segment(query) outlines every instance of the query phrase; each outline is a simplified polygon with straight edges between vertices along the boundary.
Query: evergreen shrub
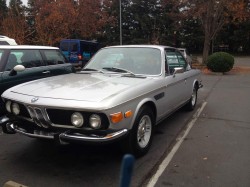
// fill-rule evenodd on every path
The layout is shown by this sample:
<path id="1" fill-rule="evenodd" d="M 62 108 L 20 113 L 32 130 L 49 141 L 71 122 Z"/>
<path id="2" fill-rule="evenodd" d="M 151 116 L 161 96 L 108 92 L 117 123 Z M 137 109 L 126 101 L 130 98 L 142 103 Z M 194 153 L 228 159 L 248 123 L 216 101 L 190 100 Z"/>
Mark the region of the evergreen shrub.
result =
<path id="1" fill-rule="evenodd" d="M 224 52 L 216 52 L 209 56 L 207 62 L 207 68 L 212 71 L 215 72 L 222 72 L 222 73 L 230 71 L 233 68 L 234 64 L 234 58 L 231 54 Z"/>

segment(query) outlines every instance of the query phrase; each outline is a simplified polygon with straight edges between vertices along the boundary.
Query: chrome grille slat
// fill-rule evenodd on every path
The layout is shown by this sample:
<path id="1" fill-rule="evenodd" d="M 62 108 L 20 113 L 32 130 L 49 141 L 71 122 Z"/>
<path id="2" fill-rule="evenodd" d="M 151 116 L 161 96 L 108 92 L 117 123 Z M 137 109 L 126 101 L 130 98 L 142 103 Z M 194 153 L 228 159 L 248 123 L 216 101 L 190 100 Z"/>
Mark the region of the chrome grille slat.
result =
<path id="1" fill-rule="evenodd" d="M 40 127 L 48 128 L 51 124 L 51 123 L 44 113 L 45 110 L 44 110 L 41 108 L 29 106 L 27 106 L 27 108 L 29 112 L 31 117 L 36 124 Z"/>

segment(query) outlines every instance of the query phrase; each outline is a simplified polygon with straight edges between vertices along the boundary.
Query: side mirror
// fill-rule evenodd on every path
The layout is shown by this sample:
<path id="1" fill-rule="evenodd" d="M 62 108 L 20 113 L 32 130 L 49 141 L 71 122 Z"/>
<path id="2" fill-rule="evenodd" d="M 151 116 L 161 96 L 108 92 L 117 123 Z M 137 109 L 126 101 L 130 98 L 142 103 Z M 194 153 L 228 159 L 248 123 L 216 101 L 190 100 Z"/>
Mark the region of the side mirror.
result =
<path id="1" fill-rule="evenodd" d="M 184 68 L 182 67 L 176 67 L 178 68 L 174 68 L 173 76 L 177 75 L 175 74 L 183 73 L 184 72 Z"/>
<path id="2" fill-rule="evenodd" d="M 10 71 L 9 75 L 12 76 L 16 75 L 18 73 L 16 72 L 21 72 L 25 70 L 25 67 L 22 65 L 17 65 Z"/>

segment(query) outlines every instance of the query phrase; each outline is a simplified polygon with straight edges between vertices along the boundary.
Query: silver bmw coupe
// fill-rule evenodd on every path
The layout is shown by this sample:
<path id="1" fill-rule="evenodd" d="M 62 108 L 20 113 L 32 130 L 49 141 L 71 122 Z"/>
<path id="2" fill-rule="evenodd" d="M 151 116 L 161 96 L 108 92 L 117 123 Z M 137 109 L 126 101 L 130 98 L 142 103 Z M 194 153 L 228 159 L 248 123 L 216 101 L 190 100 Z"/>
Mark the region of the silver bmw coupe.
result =
<path id="1" fill-rule="evenodd" d="M 5 104 L 6 116 L 2 117 L 1 124 L 4 132 L 9 134 L 20 133 L 30 137 L 52 139 L 62 143 L 81 142 L 98 144 L 116 141 L 120 141 L 121 146 L 125 152 L 134 154 L 136 156 L 142 156 L 148 151 L 151 143 L 154 127 L 180 107 L 184 107 L 188 110 L 194 110 L 197 100 L 197 91 L 202 86 L 200 77 L 201 73 L 199 70 L 192 69 L 178 49 L 166 46 L 146 45 L 125 45 L 123 46 L 113 46 L 103 48 L 97 52 L 83 69 L 79 72 L 42 79 L 29 82 L 10 88 L 2 94 L 2 98 Z"/>

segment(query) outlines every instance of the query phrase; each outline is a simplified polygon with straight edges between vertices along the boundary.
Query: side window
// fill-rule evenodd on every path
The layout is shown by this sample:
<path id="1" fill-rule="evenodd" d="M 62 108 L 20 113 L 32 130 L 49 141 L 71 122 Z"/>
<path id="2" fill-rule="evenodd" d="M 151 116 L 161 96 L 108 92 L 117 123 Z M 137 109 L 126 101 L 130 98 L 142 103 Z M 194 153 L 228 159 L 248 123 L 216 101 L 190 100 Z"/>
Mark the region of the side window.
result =
<path id="1" fill-rule="evenodd" d="M 69 46 L 69 42 L 61 42 L 60 47 L 61 50 L 64 51 L 68 51 Z"/>
<path id="2" fill-rule="evenodd" d="M 169 66 L 169 71 L 171 75 L 174 71 L 174 68 L 179 67 L 185 68 L 184 69 L 185 71 L 187 67 L 187 63 L 185 59 L 181 53 L 177 51 L 176 51 L 173 49 L 167 49 L 166 52 L 166 59 Z"/>
<path id="3" fill-rule="evenodd" d="M 40 54 L 39 50 L 17 50 L 19 51 L 15 51 L 18 63 L 23 65 L 26 68 L 30 68 L 44 66 L 41 54 Z"/>
<path id="4" fill-rule="evenodd" d="M 46 64 L 51 65 L 62 64 L 66 63 L 66 61 L 64 57 L 60 51 L 58 50 L 42 50 L 43 55 L 44 53 L 45 59 Z"/>
<path id="5" fill-rule="evenodd" d="M 166 49 L 165 51 L 165 75 L 169 74 L 169 67 L 167 57 L 168 59 Z"/>
<path id="6" fill-rule="evenodd" d="M 17 58 L 15 54 L 11 53 L 10 54 L 8 58 L 7 63 L 5 67 L 5 71 L 9 71 L 15 67 L 17 64 L 18 66 Z"/>
<path id="7" fill-rule="evenodd" d="M 9 71 L 15 67 L 17 65 L 22 65 L 26 68 L 38 67 L 43 65 L 43 63 L 41 55 L 38 50 L 11 50 L 11 51 L 8 57 L 7 63 L 5 67 L 5 71 Z"/>
<path id="8" fill-rule="evenodd" d="M 0 41 L 0 45 L 10 45 L 8 42 L 4 41 Z"/>
<path id="9" fill-rule="evenodd" d="M 69 48 L 70 52 L 77 52 L 78 50 L 78 43 L 76 42 L 70 42 L 69 44 Z"/>
<path id="10" fill-rule="evenodd" d="M 0 50 L 0 61 L 1 63 L 1 58 L 3 54 L 4 51 L 2 50 Z"/>
<path id="11" fill-rule="evenodd" d="M 180 52 L 176 51 L 176 54 L 178 58 L 179 63 L 179 67 L 183 67 L 185 70 L 187 66 L 187 63 L 185 59 L 181 54 Z"/>
<path id="12" fill-rule="evenodd" d="M 169 68 L 169 72 L 171 75 L 174 71 L 174 68 L 179 67 L 179 64 L 178 57 L 177 57 L 175 52 L 173 51 L 167 51 L 166 53 L 166 57 Z"/>

